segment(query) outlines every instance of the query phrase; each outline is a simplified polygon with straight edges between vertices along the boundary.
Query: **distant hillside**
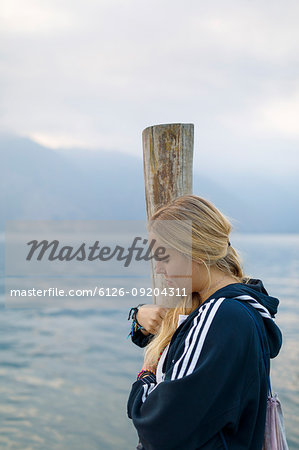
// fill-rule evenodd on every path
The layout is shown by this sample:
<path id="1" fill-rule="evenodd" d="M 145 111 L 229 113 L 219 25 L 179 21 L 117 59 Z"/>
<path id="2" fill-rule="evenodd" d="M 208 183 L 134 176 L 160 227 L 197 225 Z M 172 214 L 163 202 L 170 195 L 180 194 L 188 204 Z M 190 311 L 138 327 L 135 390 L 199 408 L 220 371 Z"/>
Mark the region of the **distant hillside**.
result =
<path id="1" fill-rule="evenodd" d="M 95 152 L 73 149 L 55 151 L 39 145 L 28 139 L 11 136 L 0 136 L 0 149 L 2 173 L 0 199 L 0 230 L 4 229 L 6 219 L 31 219 L 35 220 L 60 219 L 88 220 L 107 219 L 145 219 L 145 203 L 142 159 L 114 151 L 101 151 Z M 234 218 L 235 227 L 241 232 L 299 232 L 298 193 L 298 180 L 279 180 L 267 181 L 255 178 L 253 173 L 238 174 L 228 173 L 213 178 L 213 172 L 207 176 L 194 170 L 193 190 L 195 194 L 204 196 L 211 200 L 230 217 Z"/>
<path id="2" fill-rule="evenodd" d="M 121 153 L 112 153 L 103 152 L 100 159 L 91 163 L 90 168 L 84 164 L 77 164 L 71 158 L 39 145 L 27 139 L 6 137 L 0 139 L 0 148 L 2 172 L 0 200 L 0 211 L 1 229 L 3 229 L 3 221 L 10 219 L 76 219 L 80 220 L 91 219 L 143 219 L 145 214 L 144 207 L 144 189 L 142 183 L 143 172 L 142 163 L 136 158 L 131 158 Z M 84 153 L 82 157 L 84 163 Z"/>

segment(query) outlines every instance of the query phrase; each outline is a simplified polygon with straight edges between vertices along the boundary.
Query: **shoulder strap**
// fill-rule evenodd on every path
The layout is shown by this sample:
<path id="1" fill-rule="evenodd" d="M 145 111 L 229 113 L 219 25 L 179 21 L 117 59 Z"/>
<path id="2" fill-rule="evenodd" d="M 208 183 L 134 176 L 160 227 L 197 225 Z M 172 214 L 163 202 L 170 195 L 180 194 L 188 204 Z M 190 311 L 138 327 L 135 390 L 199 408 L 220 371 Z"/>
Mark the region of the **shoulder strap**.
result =
<path id="1" fill-rule="evenodd" d="M 260 326 L 254 315 L 250 310 L 244 303 L 240 302 L 244 308 L 245 308 L 253 319 L 255 323 L 257 329 L 261 344 L 263 354 L 263 358 L 265 366 L 267 376 L 268 390 L 268 391 L 272 397 L 271 385 L 270 378 L 270 360 L 271 359 L 267 358 L 265 348 L 264 341 L 261 330 Z"/>

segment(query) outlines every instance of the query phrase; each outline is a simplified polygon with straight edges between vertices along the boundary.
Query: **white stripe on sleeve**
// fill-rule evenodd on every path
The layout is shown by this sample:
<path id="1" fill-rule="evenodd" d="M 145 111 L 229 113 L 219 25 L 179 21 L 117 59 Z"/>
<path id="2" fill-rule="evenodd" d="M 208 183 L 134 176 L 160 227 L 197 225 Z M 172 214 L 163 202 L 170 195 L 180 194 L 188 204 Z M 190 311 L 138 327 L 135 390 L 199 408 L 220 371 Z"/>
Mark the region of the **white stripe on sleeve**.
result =
<path id="1" fill-rule="evenodd" d="M 186 376 L 192 373 L 194 369 L 195 368 L 201 352 L 206 336 L 209 330 L 211 324 L 216 314 L 218 309 L 222 303 L 225 299 L 226 298 L 219 298 L 218 300 L 213 306 L 208 317 L 200 336 L 196 346 L 195 352 L 193 356 L 192 360 L 186 373 Z"/>
<path id="2" fill-rule="evenodd" d="M 186 354 L 183 361 L 181 369 L 177 377 L 176 376 L 177 379 L 182 378 L 189 367 L 191 359 L 191 355 L 193 351 L 196 347 L 198 339 L 198 336 L 201 335 L 202 330 L 204 326 L 204 322 L 206 317 L 208 317 L 212 309 L 214 308 L 215 304 L 215 299 L 208 304 L 208 306 L 202 313 L 199 321 L 195 329 L 194 336 L 193 334 L 191 345 L 190 345 Z"/>
<path id="3" fill-rule="evenodd" d="M 208 304 L 212 303 L 210 302 L 207 304 L 203 305 L 203 306 L 198 312 L 198 313 L 193 320 L 193 324 L 189 331 L 187 336 L 185 340 L 185 344 L 183 353 L 177 362 L 175 363 L 172 374 L 171 379 L 172 380 L 176 379 L 177 372 L 181 362 L 185 358 L 189 348 L 190 348 L 191 337 L 198 324 L 199 322 L 200 324 L 201 317 L 204 311 Z"/>

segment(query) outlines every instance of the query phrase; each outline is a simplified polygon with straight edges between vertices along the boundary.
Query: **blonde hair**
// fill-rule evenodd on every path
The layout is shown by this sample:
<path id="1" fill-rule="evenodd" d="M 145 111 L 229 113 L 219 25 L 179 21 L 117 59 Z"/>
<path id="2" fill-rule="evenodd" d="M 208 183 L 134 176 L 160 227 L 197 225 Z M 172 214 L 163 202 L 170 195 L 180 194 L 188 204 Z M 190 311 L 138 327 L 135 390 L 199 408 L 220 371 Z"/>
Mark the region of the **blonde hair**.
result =
<path id="1" fill-rule="evenodd" d="M 154 213 L 150 219 L 148 228 L 166 245 L 189 257 L 194 261 L 202 263 L 207 270 L 210 281 L 210 266 L 216 267 L 224 273 L 232 277 L 238 282 L 247 282 L 248 278 L 244 277 L 240 257 L 236 251 L 229 243 L 229 234 L 232 228 L 230 221 L 210 202 L 200 197 L 193 195 L 184 195 L 161 207 Z M 145 349 L 146 359 L 152 366 L 156 365 L 160 354 L 170 341 L 173 334 L 177 327 L 179 314 L 189 314 L 201 304 L 200 293 L 194 292 L 188 296 L 183 298 L 175 308 L 171 308 L 163 319 L 160 329 Z"/>

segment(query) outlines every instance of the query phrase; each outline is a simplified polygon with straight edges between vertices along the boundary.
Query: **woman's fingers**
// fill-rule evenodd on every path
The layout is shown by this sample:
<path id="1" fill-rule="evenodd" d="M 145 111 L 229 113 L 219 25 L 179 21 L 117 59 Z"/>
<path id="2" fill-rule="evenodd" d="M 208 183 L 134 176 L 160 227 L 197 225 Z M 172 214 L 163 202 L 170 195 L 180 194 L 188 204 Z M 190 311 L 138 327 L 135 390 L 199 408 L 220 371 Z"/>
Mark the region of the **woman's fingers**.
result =
<path id="1" fill-rule="evenodd" d="M 161 325 L 162 321 L 162 319 L 160 320 L 153 319 L 149 321 L 149 326 L 152 333 L 153 331 L 153 334 L 156 334 L 158 331 Z"/>
<path id="2" fill-rule="evenodd" d="M 139 308 L 137 315 L 137 319 L 138 323 L 142 326 L 148 331 L 153 334 L 156 334 L 159 330 L 162 322 L 169 308 L 164 307 L 157 305 L 144 305 Z"/>
<path id="3" fill-rule="evenodd" d="M 159 314 L 160 318 L 163 320 L 165 316 L 169 310 L 171 308 L 164 307 L 160 307 Z"/>

